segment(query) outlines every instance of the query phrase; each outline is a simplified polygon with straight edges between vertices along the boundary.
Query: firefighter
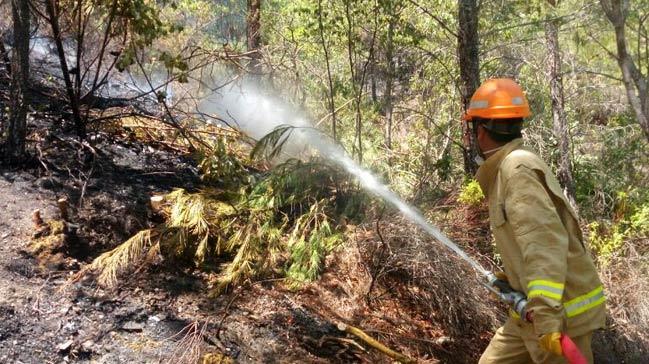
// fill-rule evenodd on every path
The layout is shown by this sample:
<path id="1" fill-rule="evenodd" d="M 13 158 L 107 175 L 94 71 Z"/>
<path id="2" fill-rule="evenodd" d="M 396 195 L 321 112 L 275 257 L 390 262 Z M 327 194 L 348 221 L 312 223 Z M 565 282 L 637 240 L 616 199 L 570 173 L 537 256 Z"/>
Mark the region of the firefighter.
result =
<path id="1" fill-rule="evenodd" d="M 488 201 L 490 224 L 503 264 L 505 276 L 511 287 L 527 296 L 526 317 L 521 317 L 513 311 L 504 325 L 498 329 L 480 360 L 479 364 L 565 363 L 560 342 L 561 334 L 570 336 L 587 359 L 592 364 L 591 338 L 594 330 L 605 327 L 605 296 L 592 259 L 585 245 L 576 214 L 569 204 L 556 178 L 541 158 L 524 146 L 521 131 L 525 118 L 530 116 L 529 104 L 520 86 L 511 79 L 492 79 L 483 83 L 473 95 L 465 117 L 469 132 L 467 136 L 473 138 L 478 148 L 478 169 L 476 177 Z"/>

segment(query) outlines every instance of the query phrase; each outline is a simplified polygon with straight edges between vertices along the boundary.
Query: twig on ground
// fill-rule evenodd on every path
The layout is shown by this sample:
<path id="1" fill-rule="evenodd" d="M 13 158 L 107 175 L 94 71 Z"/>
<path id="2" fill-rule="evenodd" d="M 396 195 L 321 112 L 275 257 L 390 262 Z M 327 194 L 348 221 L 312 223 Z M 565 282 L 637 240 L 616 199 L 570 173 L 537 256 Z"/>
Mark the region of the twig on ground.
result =
<path id="1" fill-rule="evenodd" d="M 39 288 L 36 293 L 35 296 L 36 297 L 33 304 L 32 305 L 32 309 L 36 312 L 36 316 L 40 318 L 40 317 L 43 313 L 43 312 L 40 308 L 40 303 L 42 299 L 42 292 L 45 287 L 46 287 L 50 280 L 50 276 L 49 274 L 43 283 Z"/>
<path id="2" fill-rule="evenodd" d="M 379 330 L 371 329 L 369 330 L 365 330 L 369 333 L 374 333 L 394 337 L 401 340 L 410 341 L 415 341 L 431 345 L 435 347 L 436 349 L 444 352 L 448 354 L 452 354 L 452 352 L 442 347 L 439 343 L 432 340 L 425 339 L 421 338 L 402 335 L 387 332 Z"/>
<path id="3" fill-rule="evenodd" d="M 222 316 L 217 327 L 215 336 L 220 340 L 221 339 L 220 335 L 225 319 L 226 319 L 229 312 L 230 307 L 243 290 L 239 288 L 239 291 L 233 294 L 233 296 L 227 304 L 225 308 Z"/>
<path id="4" fill-rule="evenodd" d="M 358 328 L 351 326 L 341 322 L 336 323 L 336 325 L 339 330 L 355 336 L 362 340 L 367 344 L 401 363 L 415 363 L 415 360 L 405 355 L 395 351 L 389 348 L 383 344 L 376 340 L 371 337 L 363 331 Z"/>

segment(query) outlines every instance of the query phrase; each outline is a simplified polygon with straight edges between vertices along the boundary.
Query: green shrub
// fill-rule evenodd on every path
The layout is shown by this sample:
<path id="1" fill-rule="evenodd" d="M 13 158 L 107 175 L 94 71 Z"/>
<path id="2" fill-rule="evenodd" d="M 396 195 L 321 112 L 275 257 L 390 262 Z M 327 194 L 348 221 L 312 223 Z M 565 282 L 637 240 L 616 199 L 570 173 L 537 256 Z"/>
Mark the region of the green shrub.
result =
<path id="1" fill-rule="evenodd" d="M 457 201 L 463 204 L 471 206 L 476 206 L 482 203 L 485 197 L 478 182 L 475 180 L 471 180 L 463 186 L 458 197 Z"/>
<path id="2" fill-rule="evenodd" d="M 589 219 L 608 219 L 615 220 L 619 214 L 620 203 L 638 206 L 649 201 L 649 189 L 635 186 L 646 186 L 646 166 L 649 161 L 649 145 L 637 124 L 612 128 L 597 128 L 587 131 L 588 144 L 583 146 L 590 152 L 575 155 L 574 166 L 574 173 L 576 192 L 576 197 L 582 217 Z M 625 196 L 620 195 L 621 191 Z"/>
<path id="3" fill-rule="evenodd" d="M 634 209 L 634 212 L 627 217 L 622 216 L 618 221 L 611 223 L 605 223 L 593 222 L 588 225 L 590 245 L 596 254 L 600 263 L 606 265 L 610 261 L 611 257 L 621 253 L 626 242 L 638 239 L 646 239 L 649 235 L 649 204 L 644 204 Z M 618 196 L 624 201 L 626 196 L 620 193 Z M 624 209 L 629 208 L 627 205 Z"/>

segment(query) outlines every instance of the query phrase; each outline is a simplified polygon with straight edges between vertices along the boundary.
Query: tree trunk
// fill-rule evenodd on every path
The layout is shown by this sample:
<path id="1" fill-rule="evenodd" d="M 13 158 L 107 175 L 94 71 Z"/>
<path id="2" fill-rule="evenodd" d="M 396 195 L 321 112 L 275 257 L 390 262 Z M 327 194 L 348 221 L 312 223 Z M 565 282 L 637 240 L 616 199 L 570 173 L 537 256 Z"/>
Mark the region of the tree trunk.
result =
<path id="1" fill-rule="evenodd" d="M 477 0 L 458 0 L 458 55 L 461 83 L 460 88 L 463 108 L 466 112 L 471 97 L 480 84 L 479 63 L 478 15 L 479 11 L 477 4 Z M 463 152 L 464 166 L 465 173 L 469 175 L 474 175 L 477 169 L 477 165 L 474 160 L 477 153 L 477 143 L 472 136 L 469 138 L 465 138 L 465 143 Z M 468 125 L 463 122 L 462 125 L 464 135 L 468 134 Z"/>
<path id="2" fill-rule="evenodd" d="M 7 76 L 11 74 L 11 60 L 10 60 L 8 52 L 5 46 L 3 41 L 1 40 L 2 36 L 0 36 L 0 58 L 4 64 L 4 67 L 7 72 Z"/>
<path id="3" fill-rule="evenodd" d="M 70 71 L 66 59 L 65 50 L 63 46 L 61 33 L 59 25 L 58 14 L 58 0 L 46 0 L 45 3 L 46 12 L 49 19 L 47 19 L 50 24 L 52 32 L 57 49 L 60 65 L 64 80 L 68 97 L 70 102 L 70 106 L 72 109 L 73 117 L 76 133 L 79 138 L 85 138 L 86 134 L 85 124 L 81 117 L 79 105 L 79 94 L 77 94 L 70 76 Z"/>
<path id="4" fill-rule="evenodd" d="M 247 47 L 249 51 L 256 51 L 251 56 L 251 60 L 249 66 L 250 71 L 253 75 L 258 76 L 261 74 L 260 60 L 261 56 L 259 52 L 259 49 L 261 45 L 261 23 L 260 19 L 262 0 L 247 0 Z"/>
<path id="5" fill-rule="evenodd" d="M 377 77 L 378 65 L 377 67 L 376 57 L 373 57 L 371 61 L 370 84 L 371 93 L 372 101 L 374 104 L 378 104 L 377 83 Z"/>
<path id="6" fill-rule="evenodd" d="M 27 94 L 29 77 L 29 51 L 30 9 L 28 0 L 11 0 L 13 24 L 14 46 L 12 52 L 11 66 L 12 66 L 10 86 L 10 115 L 7 130 L 7 134 L 5 156 L 8 162 L 17 163 L 21 161 L 25 155 L 26 125 L 26 118 L 28 102 Z"/>
<path id="7" fill-rule="evenodd" d="M 355 150 L 359 163 L 363 162 L 363 153 L 362 134 L 363 124 L 362 120 L 363 116 L 362 104 L 363 90 L 365 84 L 369 66 L 375 55 L 375 43 L 378 30 L 379 8 L 378 2 L 374 2 L 373 13 L 373 27 L 371 35 L 368 40 L 370 44 L 367 44 L 368 56 L 361 62 L 356 51 L 355 44 L 364 42 L 362 38 L 357 40 L 354 34 L 355 23 L 351 6 L 353 2 L 344 0 L 346 27 L 348 60 L 349 64 L 354 96 L 355 116 L 355 139 L 356 143 Z"/>
<path id="8" fill-rule="evenodd" d="M 607 17 L 614 27 L 616 40 L 617 56 L 617 61 L 622 73 L 625 88 L 628 100 L 633 110 L 647 140 L 649 140 L 649 94 L 647 88 L 648 83 L 647 76 L 642 74 L 637 67 L 628 51 L 625 30 L 625 26 L 628 9 L 628 1 L 622 0 L 599 0 Z"/>
<path id="9" fill-rule="evenodd" d="M 333 82 L 330 65 L 330 60 L 328 46 L 324 34 L 324 29 L 322 13 L 322 0 L 318 0 L 318 16 L 319 32 L 325 57 L 325 60 L 327 72 L 327 76 L 329 91 L 329 105 L 332 121 L 331 127 L 332 129 L 332 136 L 335 141 L 337 141 L 337 123 L 335 105 L 334 98 L 335 96 Z"/>
<path id="10" fill-rule="evenodd" d="M 565 194 L 573 208 L 577 210 L 575 195 L 575 187 L 572 172 L 572 168 L 570 152 L 570 137 L 568 129 L 564 105 L 564 94 L 561 70 L 561 58 L 559 40 L 558 36 L 559 26 L 558 21 L 554 20 L 550 20 L 545 23 L 545 34 L 547 51 L 546 74 L 550 87 L 553 121 L 553 131 L 558 144 L 558 179 L 562 186 Z"/>
<path id="11" fill-rule="evenodd" d="M 384 99 L 384 110 L 386 118 L 385 143 L 387 149 L 392 149 L 392 132 L 393 110 L 393 83 L 395 68 L 393 56 L 394 50 L 393 37 L 394 39 L 394 29 L 396 20 L 394 15 L 390 15 L 387 33 L 386 56 L 387 69 L 386 80 L 386 85 Z"/>
<path id="12" fill-rule="evenodd" d="M 355 132 L 356 150 L 359 163 L 362 163 L 363 156 L 362 137 L 362 130 L 361 107 L 362 83 L 357 81 L 356 67 L 354 47 L 353 28 L 353 21 L 351 13 L 351 5 L 349 1 L 345 1 L 345 14 L 346 24 L 347 46 L 347 53 L 353 90 L 354 90 L 354 104 L 356 113 Z"/>

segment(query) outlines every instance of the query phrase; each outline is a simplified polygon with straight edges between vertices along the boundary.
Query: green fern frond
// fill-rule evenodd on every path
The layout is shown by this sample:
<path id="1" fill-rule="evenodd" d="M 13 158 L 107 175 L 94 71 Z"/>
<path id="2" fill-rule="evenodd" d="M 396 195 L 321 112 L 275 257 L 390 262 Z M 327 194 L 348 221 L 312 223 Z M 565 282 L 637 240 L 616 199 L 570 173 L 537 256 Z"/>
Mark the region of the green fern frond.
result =
<path id="1" fill-rule="evenodd" d="M 271 161 L 281 154 L 283 148 L 296 127 L 289 125 L 280 125 L 260 139 L 255 145 L 250 154 L 252 160 L 262 160 Z"/>

